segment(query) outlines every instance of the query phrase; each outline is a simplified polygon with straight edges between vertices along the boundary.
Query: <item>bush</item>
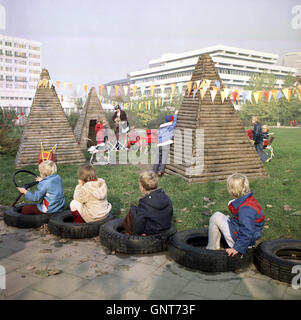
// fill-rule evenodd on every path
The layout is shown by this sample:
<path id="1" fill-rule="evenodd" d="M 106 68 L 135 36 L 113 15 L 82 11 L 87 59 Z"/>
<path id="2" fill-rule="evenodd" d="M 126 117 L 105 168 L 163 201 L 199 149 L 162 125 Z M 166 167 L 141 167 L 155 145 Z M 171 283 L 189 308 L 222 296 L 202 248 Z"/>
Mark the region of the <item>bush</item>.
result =
<path id="1" fill-rule="evenodd" d="M 10 155 L 15 156 L 17 153 L 19 147 L 20 139 L 14 138 L 11 137 L 10 133 L 10 129 L 4 127 L 0 129 L 0 154 L 6 155 Z"/>
<path id="2" fill-rule="evenodd" d="M 80 113 L 76 112 L 73 112 L 69 115 L 67 115 L 67 118 L 73 130 L 74 130 L 77 122 L 80 116 Z"/>

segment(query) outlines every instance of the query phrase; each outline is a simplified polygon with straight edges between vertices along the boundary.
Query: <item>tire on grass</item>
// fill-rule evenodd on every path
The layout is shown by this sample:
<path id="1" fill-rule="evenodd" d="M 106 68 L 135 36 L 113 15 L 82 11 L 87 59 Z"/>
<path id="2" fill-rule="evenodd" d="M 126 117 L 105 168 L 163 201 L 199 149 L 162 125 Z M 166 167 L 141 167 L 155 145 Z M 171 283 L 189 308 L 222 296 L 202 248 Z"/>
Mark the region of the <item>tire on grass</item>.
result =
<path id="1" fill-rule="evenodd" d="M 296 275 L 292 273 L 292 268 L 297 265 L 301 265 L 301 240 L 287 239 L 277 239 L 273 240 L 265 241 L 258 245 L 255 252 L 254 263 L 258 270 L 262 273 L 272 278 L 273 279 L 292 284 L 292 279 Z"/>
<path id="2" fill-rule="evenodd" d="M 233 257 L 228 256 L 225 250 L 209 250 L 205 249 L 208 242 L 208 229 L 192 229 L 186 230 L 177 233 L 169 239 L 168 251 L 168 255 L 179 264 L 192 269 L 195 269 L 207 272 L 225 272 L 241 270 L 249 266 L 253 262 L 254 252 L 254 248 L 248 248 L 245 255 L 237 254 Z M 221 247 L 227 248 L 228 246 L 222 236 Z"/>
<path id="3" fill-rule="evenodd" d="M 82 239 L 86 238 L 90 238 L 98 236 L 100 226 L 113 218 L 113 215 L 110 213 L 104 220 L 87 223 L 76 224 L 74 222 L 72 214 L 70 210 L 67 210 L 61 213 L 54 214 L 49 221 L 48 228 L 49 232 L 62 238 Z"/>
<path id="4" fill-rule="evenodd" d="M 38 228 L 45 224 L 47 224 L 53 213 L 37 214 L 22 214 L 21 211 L 24 205 L 19 205 L 15 207 L 10 207 L 9 209 L 4 212 L 4 222 L 9 226 L 11 226 L 19 228 Z"/>
<path id="5" fill-rule="evenodd" d="M 167 250 L 167 244 L 169 237 L 177 232 L 175 225 L 172 225 L 169 229 L 158 234 L 143 236 L 130 236 L 122 233 L 123 229 L 122 225 L 124 218 L 112 220 L 102 225 L 99 232 L 100 242 L 109 249 L 113 251 L 121 253 L 134 254 L 148 254 L 152 253 L 161 252 Z"/>

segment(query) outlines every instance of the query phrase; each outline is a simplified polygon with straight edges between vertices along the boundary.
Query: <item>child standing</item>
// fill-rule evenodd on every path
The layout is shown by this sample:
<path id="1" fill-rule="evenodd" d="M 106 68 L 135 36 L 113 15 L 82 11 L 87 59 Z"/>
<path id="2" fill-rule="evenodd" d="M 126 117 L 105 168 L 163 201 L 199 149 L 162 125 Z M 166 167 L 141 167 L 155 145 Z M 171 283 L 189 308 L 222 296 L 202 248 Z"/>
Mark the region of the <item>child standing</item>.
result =
<path id="1" fill-rule="evenodd" d="M 105 128 L 102 123 L 100 119 L 99 120 L 98 118 L 97 123 L 95 127 L 96 139 L 97 145 L 99 145 L 103 143 L 104 141 L 105 132 Z"/>
<path id="2" fill-rule="evenodd" d="M 86 164 L 79 167 L 78 172 L 78 184 L 75 189 L 74 194 L 74 200 L 71 200 L 70 207 L 75 223 L 85 223 L 93 222 L 105 219 L 109 214 L 112 208 L 111 204 L 107 200 L 107 186 L 105 180 L 101 179 L 97 179 L 95 170 L 93 166 L 89 164 L 87 166 Z"/>
<path id="3" fill-rule="evenodd" d="M 263 148 L 266 148 L 268 146 L 269 140 L 269 127 L 268 125 L 264 125 L 262 126 L 263 140 Z"/>
<path id="4" fill-rule="evenodd" d="M 35 178 L 39 183 L 35 192 L 30 192 L 23 188 L 17 188 L 21 193 L 25 194 L 25 199 L 31 201 L 36 202 L 41 201 L 36 205 L 23 205 L 21 213 L 26 214 L 38 214 L 51 213 L 58 212 L 63 210 L 65 205 L 64 193 L 62 184 L 62 180 L 60 176 L 56 174 L 57 170 L 56 164 L 50 160 L 42 162 L 39 166 L 40 177 Z"/>
<path id="5" fill-rule="evenodd" d="M 162 189 L 157 189 L 158 185 L 158 176 L 154 172 L 148 171 L 140 174 L 139 181 L 139 185 L 142 197 L 139 201 L 138 206 L 131 205 L 130 209 L 123 223 L 124 228 L 126 233 L 132 235 L 147 235 L 159 233 L 170 228 L 173 215 L 173 207 L 170 199 Z"/>
<path id="6" fill-rule="evenodd" d="M 257 116 L 253 116 L 252 119 L 252 124 L 254 125 L 253 130 L 253 134 L 252 143 L 253 143 L 258 154 L 262 162 L 268 162 L 270 161 L 268 155 L 264 152 L 263 147 L 263 136 L 261 124 L 259 119 Z"/>
<path id="7" fill-rule="evenodd" d="M 178 112 L 177 110 L 174 116 L 166 116 L 165 119 L 166 122 L 160 126 L 158 134 L 158 142 L 157 146 L 158 148 L 154 166 L 153 167 L 153 172 L 159 174 L 157 175 L 162 176 L 164 174 L 165 168 L 170 150 L 170 146 L 173 142 L 173 132 L 176 126 L 177 122 L 177 116 Z"/>
<path id="8" fill-rule="evenodd" d="M 228 207 L 233 216 L 232 219 L 220 212 L 216 212 L 210 219 L 209 228 L 209 237 L 206 249 L 211 250 L 219 250 L 220 248 L 221 233 L 222 233 L 229 247 L 226 251 L 229 256 L 233 256 L 239 253 L 244 254 L 249 246 L 254 246 L 258 238 L 260 238 L 265 218 L 263 211 L 257 201 L 253 196 L 253 192 L 250 191 L 249 184 L 247 177 L 242 174 L 236 173 L 230 176 L 229 175 L 227 182 L 229 194 L 236 199 L 229 202 Z"/>

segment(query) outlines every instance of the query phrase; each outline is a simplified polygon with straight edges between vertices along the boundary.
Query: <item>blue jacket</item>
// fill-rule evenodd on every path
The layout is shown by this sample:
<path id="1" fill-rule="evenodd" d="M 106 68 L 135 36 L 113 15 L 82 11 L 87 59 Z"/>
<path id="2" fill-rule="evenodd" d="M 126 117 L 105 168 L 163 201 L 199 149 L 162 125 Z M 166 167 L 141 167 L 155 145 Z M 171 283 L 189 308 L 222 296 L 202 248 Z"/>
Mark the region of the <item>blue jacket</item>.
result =
<path id="1" fill-rule="evenodd" d="M 253 139 L 255 142 L 255 144 L 259 144 L 263 142 L 263 135 L 261 123 L 259 123 L 259 122 L 255 124 L 253 128 Z"/>
<path id="2" fill-rule="evenodd" d="M 173 214 L 173 208 L 172 203 L 170 199 L 165 193 L 162 189 L 157 189 L 146 196 L 139 200 L 138 206 L 131 205 L 131 213 L 133 220 L 133 235 L 140 235 L 146 233 L 147 235 L 159 233 L 170 228 L 172 220 Z"/>
<path id="3" fill-rule="evenodd" d="M 173 140 L 173 133 L 175 126 L 176 128 L 177 120 L 177 115 L 174 115 L 174 117 L 173 122 L 167 122 L 161 125 L 158 132 L 158 146 L 165 145 L 167 145 L 173 143 L 172 138 Z"/>
<path id="4" fill-rule="evenodd" d="M 63 189 L 62 180 L 60 176 L 56 174 L 48 176 L 41 181 L 37 186 L 37 191 L 33 192 L 28 191 L 25 196 L 25 199 L 31 201 L 36 202 L 40 201 L 37 206 L 40 211 L 46 213 L 52 213 L 64 210 L 65 204 L 64 193 Z"/>
<path id="5" fill-rule="evenodd" d="M 265 218 L 264 214 L 260 206 L 257 201 L 253 196 L 253 191 L 231 202 L 228 207 L 232 214 L 233 214 L 233 218 L 228 221 L 231 235 L 235 243 L 233 248 L 242 254 L 244 254 L 249 246 L 254 246 L 258 238 L 260 238 Z"/>

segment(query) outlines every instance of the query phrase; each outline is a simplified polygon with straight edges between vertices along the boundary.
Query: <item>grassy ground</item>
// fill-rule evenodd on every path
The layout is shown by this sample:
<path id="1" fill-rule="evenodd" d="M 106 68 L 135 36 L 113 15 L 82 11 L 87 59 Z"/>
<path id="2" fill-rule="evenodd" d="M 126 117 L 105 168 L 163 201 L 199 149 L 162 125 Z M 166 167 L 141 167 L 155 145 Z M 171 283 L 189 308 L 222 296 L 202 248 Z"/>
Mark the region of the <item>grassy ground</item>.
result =
<path id="1" fill-rule="evenodd" d="M 251 187 L 263 209 L 267 218 L 262 239 L 287 238 L 301 239 L 301 160 L 301 129 L 271 129 L 275 134 L 276 138 L 273 144 L 276 157 L 271 163 L 265 165 L 270 178 L 254 180 L 251 183 Z M 208 204 L 204 197 L 211 198 L 211 203 L 208 209 L 212 212 L 219 211 L 227 213 L 227 204 L 230 199 L 226 187 L 226 183 L 208 183 L 189 185 L 177 177 L 167 176 L 160 179 L 160 185 L 172 199 L 176 223 L 178 230 L 208 226 L 209 217 L 202 213 Z M 114 216 L 124 216 L 131 203 L 136 203 L 140 195 L 137 178 L 142 167 L 129 165 L 112 165 L 103 167 L 96 167 L 98 176 L 106 180 L 108 187 L 108 200 L 112 203 Z M 12 182 L 12 175 L 15 170 L 14 158 L 0 156 L 0 176 L 1 180 L 0 191 L 0 204 L 9 205 L 13 202 L 18 194 L 15 189 Z M 73 192 L 77 182 L 77 165 L 60 165 L 57 169 L 63 180 L 66 202 L 68 203 L 72 200 Z M 37 172 L 37 167 L 28 167 L 27 169 Z"/>

